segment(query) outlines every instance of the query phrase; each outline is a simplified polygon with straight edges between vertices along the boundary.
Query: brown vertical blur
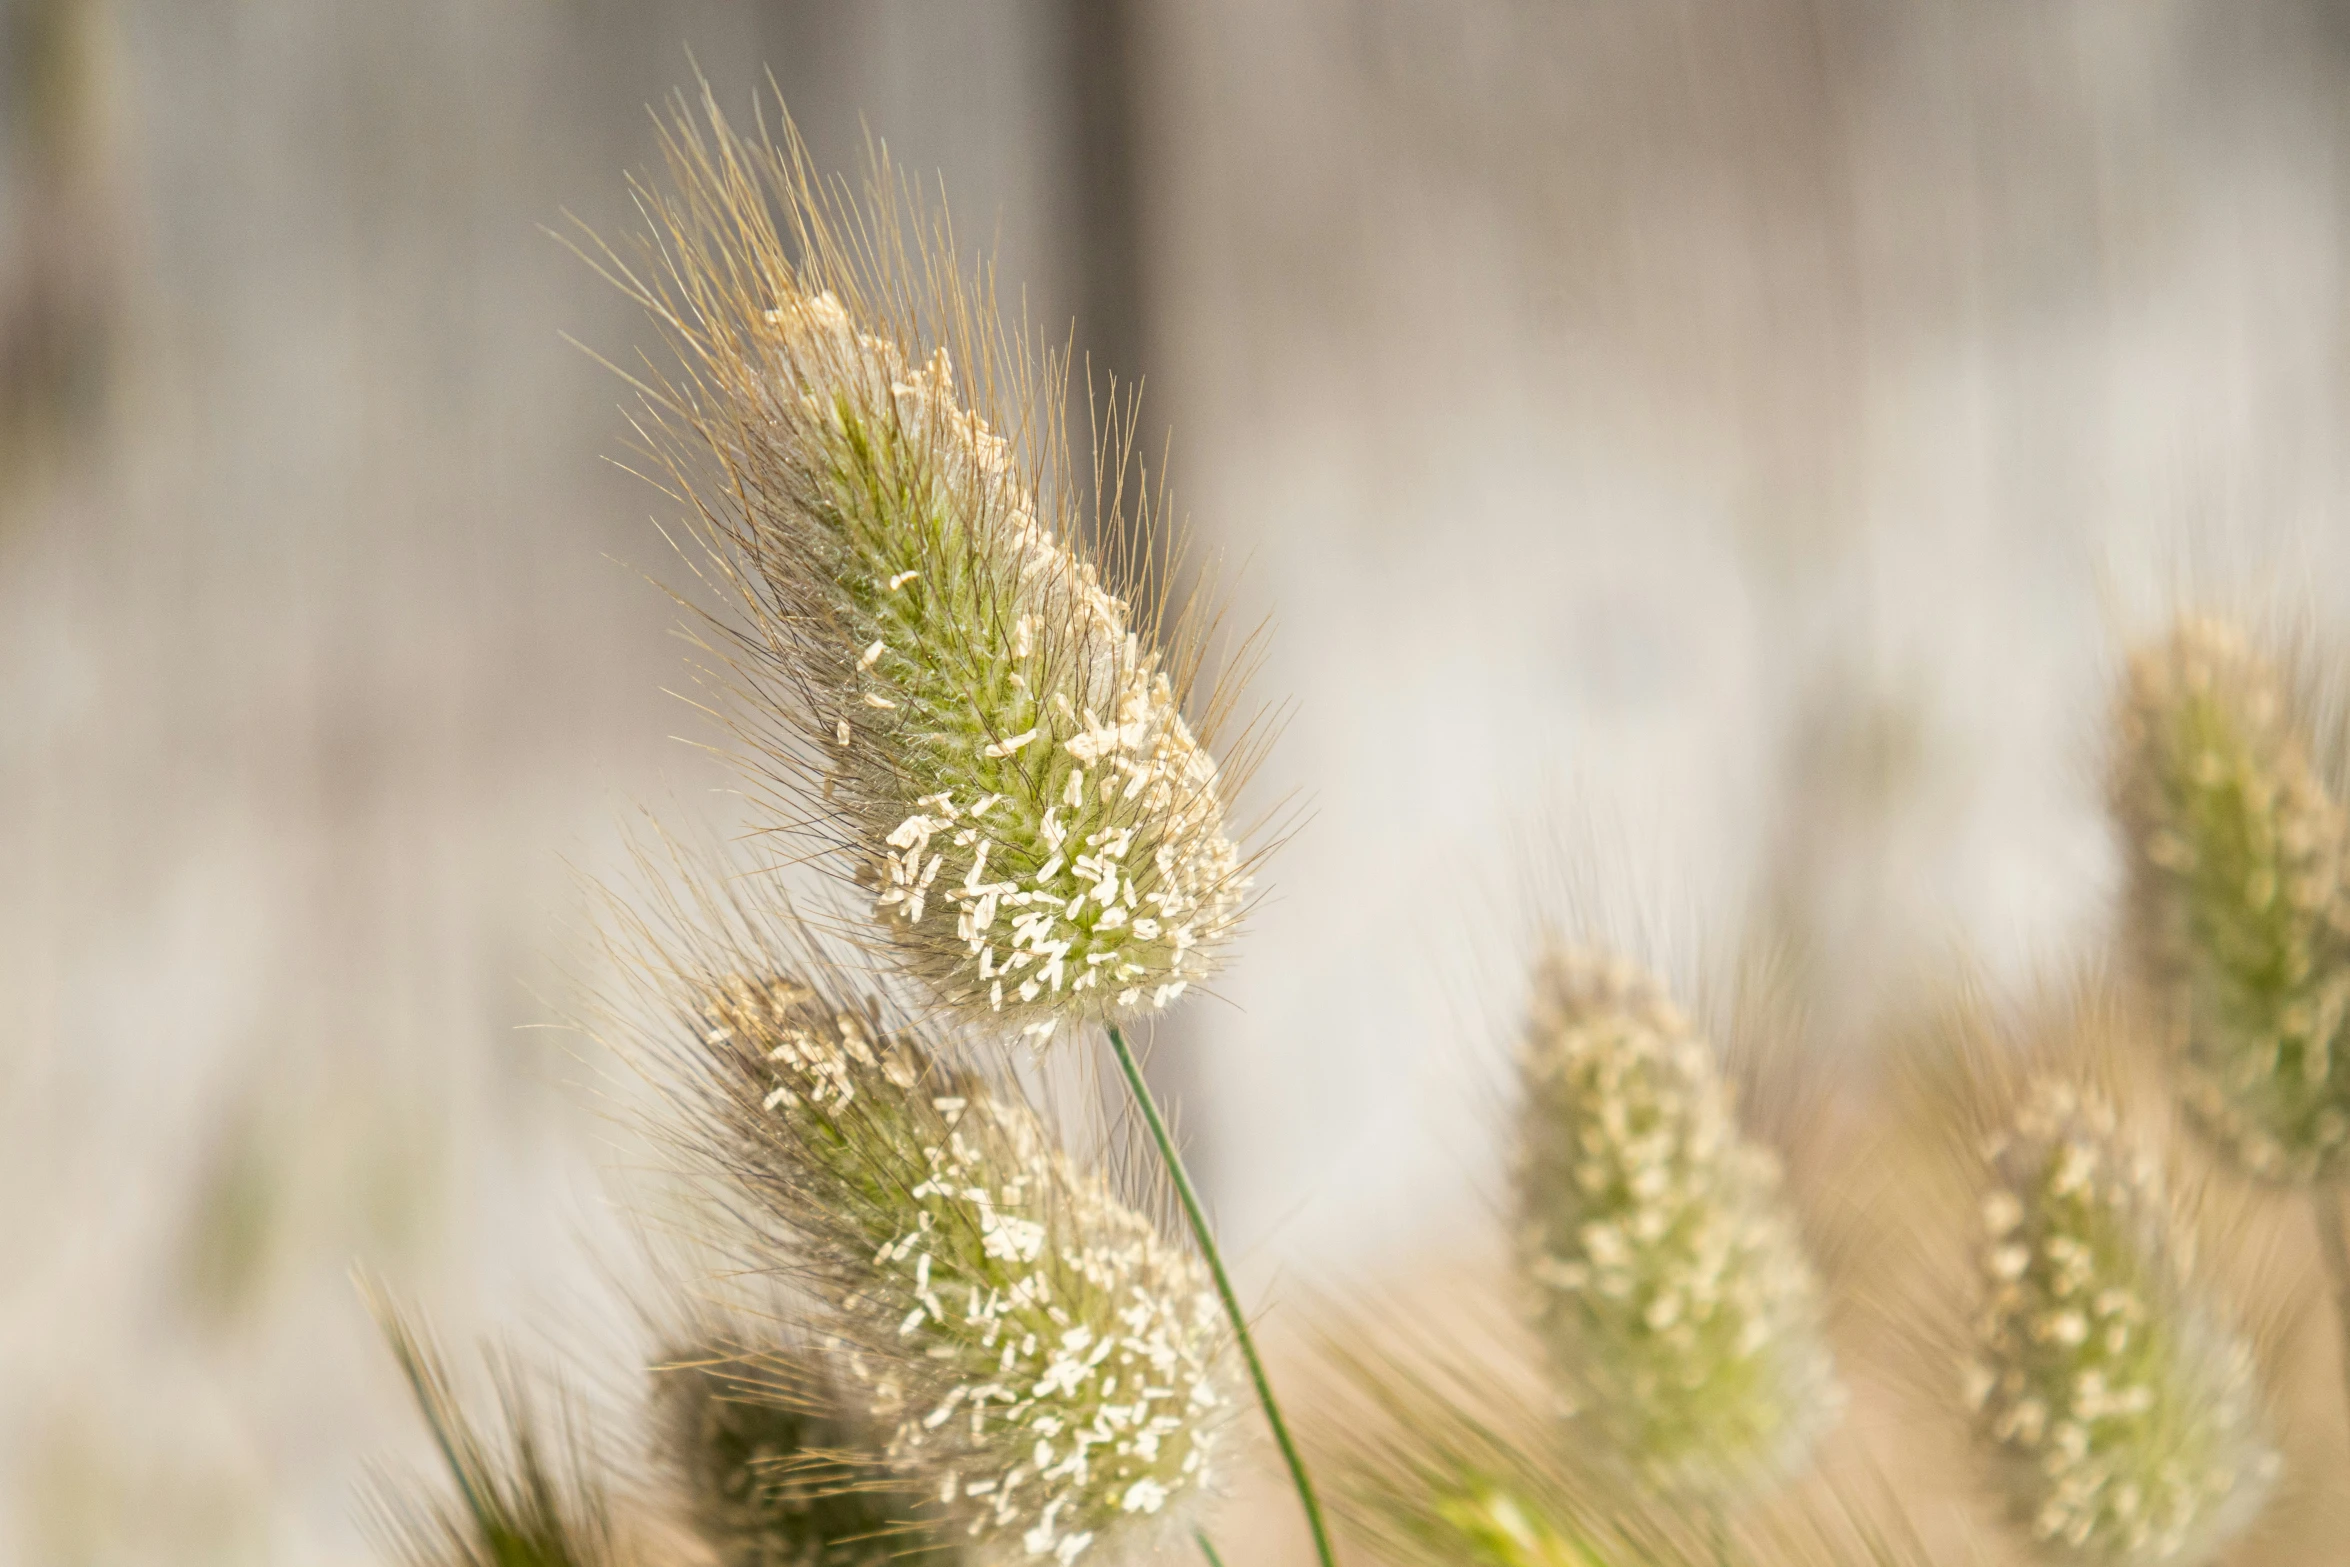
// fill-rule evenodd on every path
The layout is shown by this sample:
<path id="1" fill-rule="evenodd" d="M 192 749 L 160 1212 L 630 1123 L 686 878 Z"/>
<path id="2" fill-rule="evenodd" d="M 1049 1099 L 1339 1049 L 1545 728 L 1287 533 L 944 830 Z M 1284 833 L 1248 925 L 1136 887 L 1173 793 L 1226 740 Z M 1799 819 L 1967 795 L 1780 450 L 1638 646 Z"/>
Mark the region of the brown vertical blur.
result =
<path id="1" fill-rule="evenodd" d="M 103 95 L 101 16 L 97 0 L 6 0 L 0 12 L 0 245 L 0 526 L 14 497 L 55 467 L 68 448 L 87 438 L 103 413 L 112 325 L 119 302 L 122 230 Z"/>
<path id="2" fill-rule="evenodd" d="M 1062 32 L 1068 100 L 1066 121 L 1071 175 L 1068 202 L 1071 218 L 1065 238 L 1076 276 L 1075 299 L 1080 349 L 1096 380 L 1132 386 L 1144 377 L 1150 346 L 1149 309 L 1143 260 L 1143 195 L 1138 178 L 1139 102 L 1147 82 L 1146 40 L 1138 24 L 1136 0 L 1069 0 Z"/>

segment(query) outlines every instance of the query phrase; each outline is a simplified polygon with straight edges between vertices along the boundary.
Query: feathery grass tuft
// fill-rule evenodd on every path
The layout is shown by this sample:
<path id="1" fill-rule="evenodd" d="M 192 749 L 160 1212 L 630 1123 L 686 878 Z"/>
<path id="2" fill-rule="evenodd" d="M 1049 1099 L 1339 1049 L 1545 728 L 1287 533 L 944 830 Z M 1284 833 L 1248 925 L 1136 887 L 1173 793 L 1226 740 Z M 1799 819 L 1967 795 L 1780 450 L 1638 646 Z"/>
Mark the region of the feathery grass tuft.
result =
<path id="1" fill-rule="evenodd" d="M 1536 1327 L 1591 1423 L 1651 1482 L 1721 1498 L 1751 1492 L 1798 1471 L 1843 1405 L 1824 1335 L 1817 1281 L 1779 1194 L 1777 1161 L 1738 1132 L 1728 1090 L 1710 1050 L 1654 978 L 1614 959 L 1556 950 L 1540 963 L 1520 1060 L 1522 1095 L 1518 1181 L 1521 1267 L 1534 1295 Z"/>
<path id="2" fill-rule="evenodd" d="M 2185 1264 L 2186 1243 L 2153 1158 L 2123 1139 L 2111 1103 L 2068 1084 L 2043 1080 L 2030 1091 L 2008 1131 L 1985 1150 L 1993 1182 L 1982 1197 L 1981 1311 L 1965 1385 L 1980 1439 L 1993 1451 L 2010 1510 L 2048 1556 L 2066 1561 L 2107 1564 L 2195 1563 L 2208 1559 L 2255 1518 L 2278 1471 L 2251 1350 L 2194 1283 Z"/>
<path id="3" fill-rule="evenodd" d="M 988 304 L 963 283 L 950 231 L 906 235 L 906 200 L 882 165 L 862 204 L 818 180 L 787 124 L 782 145 L 737 137 L 711 106 L 706 130 L 681 110 L 667 131 L 668 186 L 638 191 L 657 233 L 636 269 L 606 250 L 606 269 L 671 332 L 679 368 L 645 377 L 646 436 L 673 492 L 688 505 L 737 620 L 723 654 L 737 729 L 783 825 L 843 851 L 902 964 L 950 1010 L 1047 1040 L 1064 1021 L 1097 1022 L 1162 1008 L 1213 971 L 1241 916 L 1250 871 L 1226 824 L 1227 779 L 1186 710 L 1210 617 L 1204 608 L 1132 602 L 1144 577 L 1172 574 L 1151 540 L 1157 513 L 1146 493 L 1125 516 L 1128 421 L 1113 413 L 1094 475 L 1100 558 L 1080 544 L 1088 518 L 1061 430 L 1066 366 L 1005 335 Z M 1229 691 L 1205 702 L 1211 728 L 1229 706 Z"/>
<path id="4" fill-rule="evenodd" d="M 754 1233 L 745 1255 L 809 1291 L 824 1309 L 810 1323 L 839 1347 L 845 1390 L 870 1405 L 892 1471 L 920 1491 L 943 1536 L 988 1552 L 1072 1561 L 1098 1542 L 1118 1549 L 1186 1527 L 1208 1483 L 1227 1404 L 1229 1331 L 1201 1265 L 1055 1141 L 1042 1117 L 1012 1090 L 953 1069 L 916 1034 L 885 1030 L 878 1001 L 849 1002 L 834 980 L 731 977 L 709 985 L 698 1016 L 709 1069 L 702 1083 L 706 1158 Z"/>
<path id="5" fill-rule="evenodd" d="M 2255 651 L 2239 630 L 2215 620 L 2188 616 L 2165 641 L 2135 654 L 2120 703 L 2112 801 L 2128 840 L 2134 944 L 2177 1044 L 2187 1109 L 2241 1168 L 2264 1179 L 2302 1181 L 2339 1172 L 2350 1149 L 2350 1064 L 2340 1060 L 2345 1012 L 2350 1009 L 2350 887 L 2345 886 L 2345 812 L 2312 768 L 2310 730 L 2276 665 Z"/>

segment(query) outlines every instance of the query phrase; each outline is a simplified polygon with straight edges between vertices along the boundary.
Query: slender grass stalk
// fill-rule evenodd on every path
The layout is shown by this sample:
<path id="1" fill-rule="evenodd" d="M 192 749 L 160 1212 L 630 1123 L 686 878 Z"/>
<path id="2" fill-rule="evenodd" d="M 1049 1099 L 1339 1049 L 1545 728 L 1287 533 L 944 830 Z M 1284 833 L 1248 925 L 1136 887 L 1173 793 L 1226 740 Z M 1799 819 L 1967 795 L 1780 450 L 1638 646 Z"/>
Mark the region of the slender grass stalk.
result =
<path id="1" fill-rule="evenodd" d="M 1266 1418 L 1288 1467 L 1308 1523 L 1321 1567 L 1335 1567 L 1335 1559 L 1321 1506 L 1301 1454 L 1284 1419 L 1206 1217 L 1177 1148 L 1122 1031 L 1112 1023 L 1106 1031 L 1134 1102 L 1146 1123 L 1212 1275 Z"/>
<path id="2" fill-rule="evenodd" d="M 1225 1567 L 1212 1541 L 1204 1530 L 1195 1530 L 1194 1537 L 1210 1567 Z"/>
<path id="3" fill-rule="evenodd" d="M 2346 1203 L 2340 1187 L 2322 1183 L 2313 1189 L 2312 1200 L 2320 1252 L 2328 1275 L 2340 1336 L 2341 1374 L 2343 1378 L 2346 1416 L 2350 1416 L 2350 1229 L 2350 1203 Z"/>

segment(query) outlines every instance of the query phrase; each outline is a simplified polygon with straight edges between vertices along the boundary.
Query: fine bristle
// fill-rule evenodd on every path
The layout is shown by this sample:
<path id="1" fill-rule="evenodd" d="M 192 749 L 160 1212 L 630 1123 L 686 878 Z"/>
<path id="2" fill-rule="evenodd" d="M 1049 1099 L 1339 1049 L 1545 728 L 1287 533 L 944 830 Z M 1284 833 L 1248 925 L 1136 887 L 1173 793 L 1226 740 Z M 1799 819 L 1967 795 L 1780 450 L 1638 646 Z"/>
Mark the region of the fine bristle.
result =
<path id="1" fill-rule="evenodd" d="M 485 1430 L 466 1409 L 443 1358 L 424 1329 L 371 1289 L 368 1297 L 458 1493 L 452 1500 L 437 1486 L 383 1478 L 376 1486 L 374 1516 L 389 1545 L 411 1567 L 645 1567 L 645 1558 L 619 1526 L 601 1474 L 602 1466 L 574 1410 L 565 1404 L 551 1436 L 542 1425 L 528 1380 L 511 1362 L 498 1367 L 498 1430 Z"/>

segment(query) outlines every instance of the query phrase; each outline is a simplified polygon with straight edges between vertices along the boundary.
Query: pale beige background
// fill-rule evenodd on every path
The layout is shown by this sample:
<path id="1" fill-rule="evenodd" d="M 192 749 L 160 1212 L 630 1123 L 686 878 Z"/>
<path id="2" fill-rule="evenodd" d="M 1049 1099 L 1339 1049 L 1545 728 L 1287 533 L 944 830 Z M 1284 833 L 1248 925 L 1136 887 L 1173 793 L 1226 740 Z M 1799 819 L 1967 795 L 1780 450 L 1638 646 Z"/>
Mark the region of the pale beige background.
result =
<path id="1" fill-rule="evenodd" d="M 828 163 L 853 167 L 860 119 L 948 191 L 1033 310 L 1149 384 L 1147 429 L 1175 431 L 1176 481 L 1198 529 L 1242 562 L 1241 611 L 1278 623 L 1260 692 L 1295 711 L 1256 795 L 1310 806 L 1223 993 L 1163 1031 L 1161 1061 L 1252 1289 L 1356 1277 L 1472 1244 L 1494 1155 L 1477 1113 L 1536 888 L 1593 835 L 1601 883 L 1693 944 L 1733 940 L 1753 910 L 1816 944 L 1823 1050 L 1866 1051 L 1884 998 L 1959 940 L 2018 973 L 2092 939 L 2112 869 L 2094 811 L 2094 732 L 2111 639 L 2186 555 L 2342 605 L 2350 12 L 2317 0 L 1878 4 L 1863 0 L 1585 0 L 1561 4 L 771 5 L 580 0 L 9 0 L 0 218 L 0 1371 L 0 1562 L 358 1562 L 352 1495 L 367 1457 L 422 1449 L 344 1274 L 362 1259 L 428 1303 L 456 1338 L 506 1322 L 582 1338 L 608 1312 L 586 1253 L 613 1226 L 596 1179 L 602 1128 L 534 1000 L 593 959 L 568 921 L 571 863 L 608 865 L 631 798 L 703 799 L 679 706 L 648 491 L 597 461 L 620 444 L 619 389 L 557 334 L 620 350 L 644 334 L 540 224 L 626 222 L 620 175 L 652 157 L 644 106 L 702 65 L 734 109 L 771 64 Z"/>

